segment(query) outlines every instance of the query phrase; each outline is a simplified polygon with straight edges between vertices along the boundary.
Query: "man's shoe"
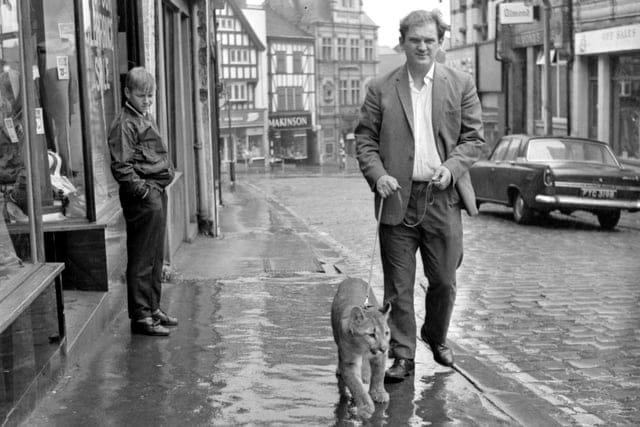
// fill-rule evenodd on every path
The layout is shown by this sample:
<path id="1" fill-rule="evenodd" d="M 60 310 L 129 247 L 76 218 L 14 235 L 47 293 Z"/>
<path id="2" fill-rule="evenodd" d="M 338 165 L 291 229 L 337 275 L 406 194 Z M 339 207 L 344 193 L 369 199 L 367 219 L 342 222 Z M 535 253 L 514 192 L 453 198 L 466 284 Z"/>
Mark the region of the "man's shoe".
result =
<path id="1" fill-rule="evenodd" d="M 411 375 L 414 373 L 415 365 L 414 361 L 409 359 L 400 358 L 396 358 L 393 363 L 391 367 L 385 372 L 385 382 L 398 382 L 403 381 L 406 377 Z"/>
<path id="2" fill-rule="evenodd" d="M 421 337 L 425 343 L 429 346 L 433 354 L 434 360 L 439 364 L 448 367 L 453 367 L 454 363 L 454 356 L 452 351 L 446 344 L 440 343 L 436 343 L 430 340 L 426 333 L 424 326 L 421 329 Z"/>
<path id="3" fill-rule="evenodd" d="M 152 317 L 155 322 L 159 322 L 161 324 L 159 325 L 168 326 L 177 326 L 178 324 L 178 319 L 169 315 L 159 308 L 156 312 L 152 313 Z"/>
<path id="4" fill-rule="evenodd" d="M 148 317 L 143 319 L 131 321 L 131 332 L 135 334 L 153 336 L 168 336 L 170 333 L 169 329 L 168 329 L 163 326 L 158 322 L 153 320 L 151 317 Z"/>

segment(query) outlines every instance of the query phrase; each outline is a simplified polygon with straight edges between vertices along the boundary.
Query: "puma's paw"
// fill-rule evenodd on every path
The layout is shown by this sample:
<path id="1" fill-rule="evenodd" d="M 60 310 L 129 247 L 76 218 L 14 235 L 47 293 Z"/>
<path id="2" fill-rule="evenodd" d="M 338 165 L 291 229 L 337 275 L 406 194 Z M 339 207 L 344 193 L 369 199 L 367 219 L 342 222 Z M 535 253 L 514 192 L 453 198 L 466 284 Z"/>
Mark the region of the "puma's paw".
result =
<path id="1" fill-rule="evenodd" d="M 362 418 L 365 419 L 369 419 L 373 415 L 375 408 L 372 402 L 371 403 L 367 403 L 360 405 L 357 406 L 357 415 Z"/>
<path id="2" fill-rule="evenodd" d="M 389 394 L 383 389 L 379 390 L 371 390 L 370 393 L 372 400 L 379 403 L 388 402 L 390 398 L 389 399 Z"/>

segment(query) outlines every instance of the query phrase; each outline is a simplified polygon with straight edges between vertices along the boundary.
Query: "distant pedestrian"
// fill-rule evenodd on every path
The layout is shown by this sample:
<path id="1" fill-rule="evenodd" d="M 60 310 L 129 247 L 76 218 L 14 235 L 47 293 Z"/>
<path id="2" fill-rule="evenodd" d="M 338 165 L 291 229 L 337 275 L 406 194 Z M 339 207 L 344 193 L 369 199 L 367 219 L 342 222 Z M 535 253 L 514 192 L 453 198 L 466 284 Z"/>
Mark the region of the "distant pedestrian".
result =
<path id="1" fill-rule="evenodd" d="M 432 350 L 435 361 L 445 366 L 453 366 L 454 358 L 446 339 L 456 294 L 456 273 L 463 256 L 462 240 L 461 205 L 472 215 L 476 215 L 475 197 L 467 169 L 481 156 L 484 143 L 481 108 L 472 76 L 434 61 L 448 27 L 438 10 L 412 12 L 400 21 L 400 43 L 406 55 L 406 63 L 386 76 L 376 79 L 369 85 L 356 132 L 357 156 L 361 171 L 375 194 L 376 214 L 382 202 L 380 242 L 384 281 L 384 300 L 391 303 L 390 326 L 391 332 L 390 357 L 396 359 L 386 374 L 387 381 L 400 381 L 413 374 L 416 345 L 416 325 L 413 300 L 417 252 L 419 248 L 428 282 L 425 322 L 420 331 L 422 338 Z"/>
<path id="2" fill-rule="evenodd" d="M 176 326 L 178 321 L 164 312 L 160 307 L 162 270 L 163 266 L 167 201 L 164 188 L 173 180 L 174 170 L 168 155 L 167 147 L 149 110 L 152 104 L 156 86 L 153 76 L 141 66 L 128 71 L 124 91 L 126 103 L 111 125 L 108 142 L 111 155 L 111 169 L 114 177 L 120 185 L 119 196 L 126 224 L 127 238 L 127 301 L 132 333 L 157 336 L 166 336 L 171 332 L 165 326 Z"/>

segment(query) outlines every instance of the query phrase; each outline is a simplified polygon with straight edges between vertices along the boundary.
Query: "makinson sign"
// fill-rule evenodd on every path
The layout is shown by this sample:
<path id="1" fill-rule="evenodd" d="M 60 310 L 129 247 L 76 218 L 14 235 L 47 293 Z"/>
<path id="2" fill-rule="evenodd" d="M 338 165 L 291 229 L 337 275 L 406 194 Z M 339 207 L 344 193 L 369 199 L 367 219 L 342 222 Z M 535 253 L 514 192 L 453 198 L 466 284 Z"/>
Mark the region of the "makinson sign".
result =
<path id="1" fill-rule="evenodd" d="M 285 116 L 273 114 L 269 116 L 269 125 L 273 130 L 286 129 L 307 128 L 311 126 L 311 118 L 310 114 L 289 115 Z"/>
<path id="2" fill-rule="evenodd" d="M 530 23 L 534 21 L 533 12 L 533 6 L 528 6 L 524 3 L 499 3 L 499 22 L 502 24 L 517 24 Z"/>

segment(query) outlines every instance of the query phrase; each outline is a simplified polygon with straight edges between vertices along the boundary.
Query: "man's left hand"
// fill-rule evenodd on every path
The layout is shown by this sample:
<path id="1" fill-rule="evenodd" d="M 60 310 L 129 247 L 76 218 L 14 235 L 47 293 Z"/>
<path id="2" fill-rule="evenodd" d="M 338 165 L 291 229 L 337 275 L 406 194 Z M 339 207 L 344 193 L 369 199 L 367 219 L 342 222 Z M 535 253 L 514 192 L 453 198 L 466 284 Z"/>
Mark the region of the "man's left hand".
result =
<path id="1" fill-rule="evenodd" d="M 438 190 L 443 190 L 447 188 L 451 183 L 452 179 L 452 175 L 448 168 L 442 165 L 437 167 L 435 172 L 432 178 L 433 183 Z"/>

